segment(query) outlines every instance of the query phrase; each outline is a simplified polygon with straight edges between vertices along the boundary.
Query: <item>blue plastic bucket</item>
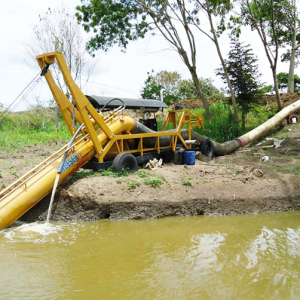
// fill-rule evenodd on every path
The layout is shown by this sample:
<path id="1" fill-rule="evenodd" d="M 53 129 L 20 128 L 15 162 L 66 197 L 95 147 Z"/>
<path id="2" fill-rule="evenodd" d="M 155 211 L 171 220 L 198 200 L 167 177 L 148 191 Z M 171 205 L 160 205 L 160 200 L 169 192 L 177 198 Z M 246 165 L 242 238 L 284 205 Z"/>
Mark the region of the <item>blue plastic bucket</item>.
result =
<path id="1" fill-rule="evenodd" d="M 195 151 L 185 151 L 185 164 L 188 165 L 195 165 Z"/>

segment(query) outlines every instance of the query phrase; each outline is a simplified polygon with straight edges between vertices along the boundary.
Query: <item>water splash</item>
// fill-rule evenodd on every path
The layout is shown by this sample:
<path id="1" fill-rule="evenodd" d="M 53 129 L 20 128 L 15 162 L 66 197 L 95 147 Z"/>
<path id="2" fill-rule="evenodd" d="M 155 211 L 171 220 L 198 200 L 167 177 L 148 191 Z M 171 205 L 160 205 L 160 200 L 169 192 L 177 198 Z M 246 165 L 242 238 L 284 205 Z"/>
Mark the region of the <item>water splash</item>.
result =
<path id="1" fill-rule="evenodd" d="M 50 223 L 43 223 L 33 222 L 35 223 L 23 224 L 19 226 L 8 228 L 4 230 L 1 232 L 5 238 L 6 238 L 11 242 L 25 241 L 37 243 L 45 241 L 45 238 L 50 235 L 55 234 L 56 234 L 60 231 L 62 231 L 62 226 L 49 224 Z"/>

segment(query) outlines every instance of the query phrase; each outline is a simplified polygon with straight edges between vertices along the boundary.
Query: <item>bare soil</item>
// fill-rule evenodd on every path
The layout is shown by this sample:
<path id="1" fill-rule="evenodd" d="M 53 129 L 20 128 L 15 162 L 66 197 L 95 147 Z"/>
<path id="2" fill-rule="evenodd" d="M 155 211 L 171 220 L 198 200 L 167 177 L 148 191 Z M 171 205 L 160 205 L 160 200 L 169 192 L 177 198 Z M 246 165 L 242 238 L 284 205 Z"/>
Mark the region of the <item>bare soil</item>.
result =
<path id="1" fill-rule="evenodd" d="M 155 170 L 149 170 L 145 171 L 147 178 L 158 176 L 164 178 L 164 183 L 155 187 L 145 185 L 145 177 L 140 177 L 141 170 L 137 173 L 125 177 L 115 178 L 104 176 L 97 174 L 77 180 L 69 179 L 58 188 L 53 211 L 52 220 L 95 220 L 103 218 L 120 219 L 143 219 L 179 215 L 226 214 L 254 213 L 296 210 L 300 209 L 300 124 L 286 126 L 271 136 L 278 139 L 285 139 L 279 148 L 275 149 L 271 141 L 265 138 L 230 155 L 214 158 L 205 157 L 198 153 L 195 166 L 176 165 L 169 163 Z M 4 187 L 22 175 L 63 145 L 64 140 L 43 145 L 34 145 L 18 150 L 14 153 L 0 152 L 0 186 Z M 48 196 L 22 217 L 26 221 L 45 220 L 49 202 Z M 265 162 L 260 161 L 263 156 L 268 156 L 269 160 Z M 78 172 L 88 172 L 88 170 L 81 170 Z"/>

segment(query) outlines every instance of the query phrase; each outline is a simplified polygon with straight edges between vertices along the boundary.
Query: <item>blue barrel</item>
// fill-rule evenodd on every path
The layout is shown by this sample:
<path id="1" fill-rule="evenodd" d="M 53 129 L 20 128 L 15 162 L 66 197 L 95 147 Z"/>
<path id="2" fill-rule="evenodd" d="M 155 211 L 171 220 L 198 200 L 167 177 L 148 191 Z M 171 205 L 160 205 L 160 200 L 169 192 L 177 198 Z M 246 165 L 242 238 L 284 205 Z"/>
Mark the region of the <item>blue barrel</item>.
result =
<path id="1" fill-rule="evenodd" d="M 185 164 L 188 165 L 195 165 L 195 151 L 185 151 Z"/>

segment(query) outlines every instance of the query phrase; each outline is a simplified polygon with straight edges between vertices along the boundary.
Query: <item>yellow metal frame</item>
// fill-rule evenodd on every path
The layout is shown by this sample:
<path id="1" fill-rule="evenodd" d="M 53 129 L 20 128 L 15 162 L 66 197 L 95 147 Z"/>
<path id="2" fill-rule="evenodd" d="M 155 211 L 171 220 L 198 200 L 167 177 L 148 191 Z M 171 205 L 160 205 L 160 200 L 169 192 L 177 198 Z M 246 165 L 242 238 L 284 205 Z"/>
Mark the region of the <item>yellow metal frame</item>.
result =
<path id="1" fill-rule="evenodd" d="M 51 192 L 63 159 L 63 155 L 67 153 L 59 179 L 59 184 L 96 156 L 101 163 L 107 157 L 113 157 L 121 152 L 139 153 L 143 156 L 145 151 L 155 151 L 159 153 L 165 149 L 176 150 L 178 140 L 189 150 L 192 146 L 184 140 L 181 134 L 182 128 L 186 127 L 188 131 L 188 138 L 191 139 L 191 131 L 194 126 L 203 126 L 203 118 L 199 115 L 192 117 L 190 110 L 170 111 L 163 126 L 163 131 L 159 132 L 132 134 L 131 132 L 135 127 L 135 120 L 125 115 L 120 115 L 120 108 L 105 115 L 97 112 L 73 80 L 66 63 L 61 53 L 48 53 L 37 57 L 38 62 L 45 76 L 54 97 L 72 135 L 77 130 L 73 126 L 72 117 L 74 106 L 59 88 L 55 82 L 48 67 L 56 61 L 60 68 L 66 83 L 76 104 L 75 115 L 77 123 L 86 125 L 82 128 L 82 134 L 76 138 L 71 149 L 66 145 L 19 179 L 0 192 L 0 229 L 10 225 Z M 151 148 L 144 147 L 144 138 L 155 138 L 157 143 Z M 163 136 L 171 136 L 169 145 L 162 147 L 159 140 Z M 167 126 L 172 123 L 173 130 L 166 132 Z M 138 147 L 135 142 L 138 138 Z"/>
<path id="2" fill-rule="evenodd" d="M 98 113 L 74 81 L 68 68 L 65 60 L 62 54 L 57 52 L 37 56 L 37 60 L 41 69 L 57 62 L 74 101 L 76 103 L 75 114 L 76 121 L 80 124 L 84 123 L 86 132 L 87 132 L 93 144 L 99 162 L 103 162 L 106 156 L 113 156 L 116 152 L 112 150 L 116 148 L 118 153 L 124 152 L 135 153 L 139 153 L 142 157 L 146 151 L 156 151 L 159 153 L 165 149 L 171 149 L 175 152 L 179 140 L 186 149 L 191 149 L 192 145 L 186 143 L 181 134 L 182 128 L 187 127 L 188 133 L 188 139 L 191 139 L 191 134 L 192 130 L 195 126 L 199 127 L 203 127 L 203 119 L 202 114 L 194 115 L 188 110 L 173 110 L 168 112 L 163 128 L 161 132 L 145 133 L 133 134 L 129 132 L 114 135 L 108 125 L 120 120 L 120 116 L 112 113 L 108 117 L 104 117 L 101 113 Z M 54 80 L 50 70 L 48 70 L 45 77 L 59 108 L 72 135 L 76 130 L 73 126 L 72 117 L 73 109 L 73 105 L 70 101 L 57 85 Z M 156 137 L 156 143 L 154 147 L 150 148 L 144 147 L 143 143 L 143 139 Z M 161 148 L 159 138 L 163 136 L 170 136 L 170 144 Z M 133 149 L 128 146 L 128 140 L 139 139 L 138 147 Z M 107 141 L 103 146 L 99 141 L 98 136 L 101 131 L 107 136 Z M 167 131 L 168 124 L 173 124 L 173 131 Z M 179 114 L 178 118 L 175 117 Z"/>

